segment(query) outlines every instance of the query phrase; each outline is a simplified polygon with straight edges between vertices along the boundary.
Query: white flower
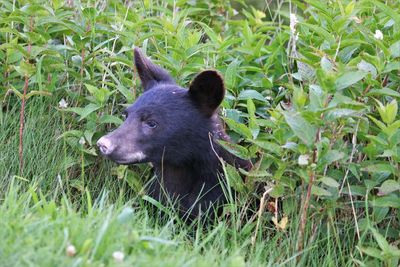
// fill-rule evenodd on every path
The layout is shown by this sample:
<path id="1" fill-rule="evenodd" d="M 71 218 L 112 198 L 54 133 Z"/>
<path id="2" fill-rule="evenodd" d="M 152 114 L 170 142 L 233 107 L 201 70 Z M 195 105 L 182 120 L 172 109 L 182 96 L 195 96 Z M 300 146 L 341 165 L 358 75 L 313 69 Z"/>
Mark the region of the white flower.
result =
<path id="1" fill-rule="evenodd" d="M 61 99 L 61 101 L 59 101 L 59 108 L 63 109 L 68 107 L 68 103 L 64 100 L 66 99 Z"/>
<path id="2" fill-rule="evenodd" d="M 75 247 L 74 246 L 70 244 L 70 245 L 67 246 L 66 251 L 67 256 L 71 257 L 75 256 L 76 252 L 77 252 Z"/>
<path id="3" fill-rule="evenodd" d="M 81 146 L 85 145 L 86 141 L 85 143 L 85 138 L 83 137 L 81 137 L 79 141 L 79 144 L 83 145 Z"/>
<path id="4" fill-rule="evenodd" d="M 309 155 L 300 155 L 298 159 L 298 163 L 300 166 L 304 166 L 308 165 L 309 161 L 308 163 Z"/>
<path id="5" fill-rule="evenodd" d="M 290 29 L 292 34 L 294 35 L 296 32 L 296 26 L 298 22 L 298 20 L 296 16 L 296 14 L 292 13 L 290 13 Z"/>
<path id="6" fill-rule="evenodd" d="M 374 36 L 375 39 L 379 40 L 383 40 L 383 34 L 380 30 L 376 30 Z"/>
<path id="7" fill-rule="evenodd" d="M 124 258 L 124 253 L 120 251 L 114 251 L 112 255 L 115 261 L 118 262 L 123 262 Z"/>

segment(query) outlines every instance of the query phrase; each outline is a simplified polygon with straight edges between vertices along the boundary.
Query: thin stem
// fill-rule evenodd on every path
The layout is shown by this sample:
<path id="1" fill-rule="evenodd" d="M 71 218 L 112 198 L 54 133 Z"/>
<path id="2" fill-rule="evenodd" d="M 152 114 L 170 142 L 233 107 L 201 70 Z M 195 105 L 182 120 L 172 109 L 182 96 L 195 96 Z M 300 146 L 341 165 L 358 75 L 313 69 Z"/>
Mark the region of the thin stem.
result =
<path id="1" fill-rule="evenodd" d="M 19 139 L 19 172 L 22 177 L 23 175 L 24 160 L 23 157 L 23 136 L 25 124 L 25 113 L 26 97 L 28 89 L 29 83 L 29 75 L 25 73 L 24 78 L 25 80 L 23 90 L 23 95 L 21 101 L 22 101 L 21 105 L 20 116 Z M 29 65 L 29 61 L 31 50 L 32 45 L 30 41 L 28 43 L 27 51 L 28 57 L 27 55 L 26 61 Z M 30 31 L 32 31 L 33 23 L 33 17 L 30 17 Z"/>

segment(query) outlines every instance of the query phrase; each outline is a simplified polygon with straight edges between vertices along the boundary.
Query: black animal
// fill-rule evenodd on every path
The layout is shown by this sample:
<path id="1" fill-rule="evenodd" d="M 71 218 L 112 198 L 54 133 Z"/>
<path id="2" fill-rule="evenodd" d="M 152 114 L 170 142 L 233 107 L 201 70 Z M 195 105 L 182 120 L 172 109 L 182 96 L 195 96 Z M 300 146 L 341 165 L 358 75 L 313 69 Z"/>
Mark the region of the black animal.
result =
<path id="1" fill-rule="evenodd" d="M 147 191 L 153 198 L 161 200 L 172 199 L 177 201 L 181 216 L 185 218 L 196 218 L 200 213 L 204 213 L 211 207 L 227 202 L 220 181 L 223 177 L 221 159 L 230 164 L 246 169 L 250 168 L 250 162 L 237 158 L 222 148 L 216 141 L 218 139 L 229 140 L 222 126 L 217 114 L 218 107 L 224 98 L 225 91 L 223 81 L 220 75 L 214 70 L 203 71 L 195 77 L 188 90 L 178 86 L 168 72 L 153 63 L 136 48 L 134 51 L 136 68 L 145 91 L 125 112 L 126 120 L 120 127 L 98 140 L 97 144 L 102 154 L 108 158 L 120 164 L 129 164 L 151 162 L 158 178 L 151 183 Z"/>

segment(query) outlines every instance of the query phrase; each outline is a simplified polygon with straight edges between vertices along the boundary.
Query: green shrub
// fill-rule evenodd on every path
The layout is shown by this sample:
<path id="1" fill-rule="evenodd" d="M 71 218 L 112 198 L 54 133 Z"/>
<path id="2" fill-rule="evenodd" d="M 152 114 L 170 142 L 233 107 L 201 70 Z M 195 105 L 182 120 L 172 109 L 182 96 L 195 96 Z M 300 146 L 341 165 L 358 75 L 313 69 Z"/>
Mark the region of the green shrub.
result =
<path id="1" fill-rule="evenodd" d="M 238 16 L 228 1 L 124 1 L 113 0 L 93 3 L 66 1 L 5 1 L 0 4 L 0 100 L 2 104 L 0 119 L 11 110 L 24 99 L 28 103 L 39 95 L 40 102 L 47 105 L 50 101 L 60 115 L 63 132 L 58 136 L 63 145 L 63 164 L 57 168 L 71 178 L 69 186 L 82 191 L 96 174 L 99 161 L 94 145 L 98 137 L 122 122 L 119 115 L 124 106 L 133 102 L 140 92 L 137 76 L 133 68 L 133 46 L 139 46 L 158 63 L 170 71 L 180 85 L 185 86 L 196 73 L 207 68 L 215 68 L 223 74 L 228 91 L 221 114 L 236 145 L 223 144 L 236 155 L 254 161 L 254 169 L 248 173 L 238 170 L 247 177 L 244 184 L 236 170 L 226 165 L 228 176 L 242 203 L 250 202 L 260 184 L 264 186 L 268 198 L 279 199 L 282 204 L 281 214 L 268 213 L 278 227 L 285 228 L 281 219 L 297 210 L 301 218 L 299 225 L 299 248 L 302 248 L 304 229 L 325 222 L 320 227 L 343 223 L 351 224 L 358 253 L 394 265 L 398 264 L 400 253 L 398 248 L 400 228 L 400 121 L 398 111 L 400 80 L 400 6 L 397 0 L 327 1 L 296 1 L 278 4 L 279 8 L 268 13 L 245 6 Z M 140 187 L 140 177 L 145 168 L 129 169 L 119 167 L 114 170 L 119 178 L 125 178 L 137 192 Z M 23 175 L 33 174 L 27 169 Z"/>

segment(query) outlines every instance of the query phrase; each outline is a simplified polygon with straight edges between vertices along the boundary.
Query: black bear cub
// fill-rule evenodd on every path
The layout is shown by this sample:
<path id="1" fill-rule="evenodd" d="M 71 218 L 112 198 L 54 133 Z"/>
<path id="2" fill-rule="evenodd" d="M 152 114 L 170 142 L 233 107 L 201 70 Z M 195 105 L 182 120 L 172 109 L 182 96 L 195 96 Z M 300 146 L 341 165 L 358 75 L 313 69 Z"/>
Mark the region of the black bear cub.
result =
<path id="1" fill-rule="evenodd" d="M 177 201 L 180 214 L 183 218 L 194 218 L 206 212 L 212 207 L 217 207 L 226 202 L 223 187 L 220 183 L 223 179 L 221 159 L 229 164 L 246 169 L 250 168 L 250 162 L 237 158 L 225 150 L 218 144 L 217 139 L 229 140 L 222 126 L 217 114 L 218 107 L 224 98 L 225 91 L 222 77 L 215 71 L 211 70 L 203 71 L 195 77 L 190 86 L 189 90 L 179 87 L 167 71 L 156 65 L 143 55 L 139 49 L 135 47 L 134 54 L 136 67 L 145 92 L 125 112 L 126 119 L 120 127 L 98 140 L 97 144 L 102 154 L 108 158 L 120 164 L 129 164 L 151 162 L 155 170 L 157 179 L 152 182 L 147 189 L 148 194 L 164 203 L 168 198 Z"/>

